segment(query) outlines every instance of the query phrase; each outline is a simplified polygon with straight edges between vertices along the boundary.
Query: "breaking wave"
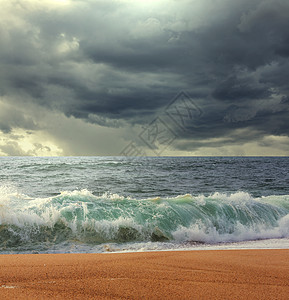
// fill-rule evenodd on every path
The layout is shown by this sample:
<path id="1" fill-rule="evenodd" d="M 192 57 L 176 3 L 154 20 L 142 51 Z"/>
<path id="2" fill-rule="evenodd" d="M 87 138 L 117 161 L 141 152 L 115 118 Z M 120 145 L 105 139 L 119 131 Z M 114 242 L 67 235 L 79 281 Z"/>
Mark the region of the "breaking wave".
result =
<path id="1" fill-rule="evenodd" d="M 272 238 L 284 238 L 289 237 L 289 195 L 254 198 L 246 192 L 239 192 L 232 194 L 214 193 L 209 196 L 200 195 L 194 196 L 189 194 L 168 198 L 159 197 L 155 198 L 137 199 L 106 193 L 100 196 L 96 196 L 87 190 L 75 191 L 65 191 L 55 197 L 45 198 L 31 198 L 26 195 L 20 194 L 8 188 L 0 187 L 0 251 L 15 250 L 44 249 L 62 243 L 81 243 L 92 245 L 107 243 L 150 242 L 160 242 L 171 241 L 179 243 L 188 242 L 209 243 L 232 242 Z"/>

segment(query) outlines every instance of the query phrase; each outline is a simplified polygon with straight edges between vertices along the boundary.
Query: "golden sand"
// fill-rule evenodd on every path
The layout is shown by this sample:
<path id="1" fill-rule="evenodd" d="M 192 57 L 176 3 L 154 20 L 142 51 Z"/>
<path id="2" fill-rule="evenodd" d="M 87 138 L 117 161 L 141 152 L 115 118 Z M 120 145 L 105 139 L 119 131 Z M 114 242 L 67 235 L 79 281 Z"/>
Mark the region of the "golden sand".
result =
<path id="1" fill-rule="evenodd" d="M 289 299 L 289 250 L 226 250 L 219 251 L 150 252 L 144 253 L 112 254 L 44 254 L 14 255 L 0 255 L 0 299 L 141 299 Z"/>

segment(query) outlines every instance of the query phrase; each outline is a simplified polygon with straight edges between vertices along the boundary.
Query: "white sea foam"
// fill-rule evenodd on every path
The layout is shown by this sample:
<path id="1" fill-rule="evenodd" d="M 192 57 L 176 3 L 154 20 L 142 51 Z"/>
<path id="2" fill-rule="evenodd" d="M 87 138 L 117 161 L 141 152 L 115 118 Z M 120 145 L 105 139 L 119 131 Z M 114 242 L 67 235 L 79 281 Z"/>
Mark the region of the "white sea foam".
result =
<path id="1" fill-rule="evenodd" d="M 2 229 L 0 236 L 0 242 L 5 249 L 11 244 L 14 249 L 24 252 L 26 248 L 38 251 L 67 251 L 68 247 L 75 245 L 74 251 L 78 252 L 83 250 L 95 252 L 116 251 L 146 251 L 174 249 L 222 247 L 226 245 L 234 245 L 242 243 L 243 247 L 252 241 L 274 239 L 282 240 L 280 248 L 286 245 L 289 236 L 289 221 L 288 196 L 271 196 L 260 198 L 254 198 L 246 192 L 238 192 L 233 194 L 215 193 L 209 196 L 185 194 L 169 198 L 161 198 L 132 199 L 120 195 L 107 193 L 97 196 L 87 190 L 65 191 L 54 197 L 42 198 L 31 198 L 16 191 L 12 188 L 2 187 L 0 191 L 0 225 Z"/>

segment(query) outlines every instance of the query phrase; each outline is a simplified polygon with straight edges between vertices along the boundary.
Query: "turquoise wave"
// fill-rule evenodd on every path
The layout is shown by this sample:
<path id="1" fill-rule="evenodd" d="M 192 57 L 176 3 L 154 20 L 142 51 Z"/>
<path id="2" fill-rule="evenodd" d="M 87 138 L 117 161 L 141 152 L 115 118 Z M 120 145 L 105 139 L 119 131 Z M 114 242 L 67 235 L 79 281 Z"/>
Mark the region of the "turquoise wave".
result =
<path id="1" fill-rule="evenodd" d="M 163 241 L 213 243 L 289 237 L 289 195 L 254 198 L 249 193 L 241 192 L 233 194 L 228 194 L 215 193 L 209 196 L 193 196 L 188 194 L 170 198 L 161 198 L 133 199 L 109 193 L 100 196 L 96 196 L 86 190 L 70 192 L 66 191 L 54 197 L 33 199 L 28 196 L 1 190 L 0 195 L 0 247 L 2 252 L 8 249 L 34 249 L 35 245 L 47 247 L 61 243 L 70 242 L 90 244 L 140 242 L 165 242 Z"/>

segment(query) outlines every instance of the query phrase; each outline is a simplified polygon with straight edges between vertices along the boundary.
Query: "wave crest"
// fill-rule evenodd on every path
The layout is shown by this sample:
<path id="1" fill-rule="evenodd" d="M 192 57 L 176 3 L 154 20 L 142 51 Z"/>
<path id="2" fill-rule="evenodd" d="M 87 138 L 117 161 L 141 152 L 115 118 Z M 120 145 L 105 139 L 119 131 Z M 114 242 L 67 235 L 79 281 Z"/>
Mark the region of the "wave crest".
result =
<path id="1" fill-rule="evenodd" d="M 55 197 L 34 199 L 11 190 L 0 189 L 0 247 L 4 249 L 16 247 L 24 247 L 28 248 L 38 243 L 50 245 L 67 241 L 74 241 L 93 244 L 112 242 L 118 243 L 136 241 L 165 241 L 169 240 L 179 242 L 189 241 L 211 243 L 243 241 L 257 239 L 289 237 L 289 196 L 271 196 L 259 198 L 253 198 L 250 194 L 241 191 L 233 194 L 214 193 L 209 196 L 202 195 L 196 196 L 187 194 L 164 198 L 133 199 L 120 195 L 107 193 L 97 196 L 87 190 L 75 191 L 64 191 Z"/>

